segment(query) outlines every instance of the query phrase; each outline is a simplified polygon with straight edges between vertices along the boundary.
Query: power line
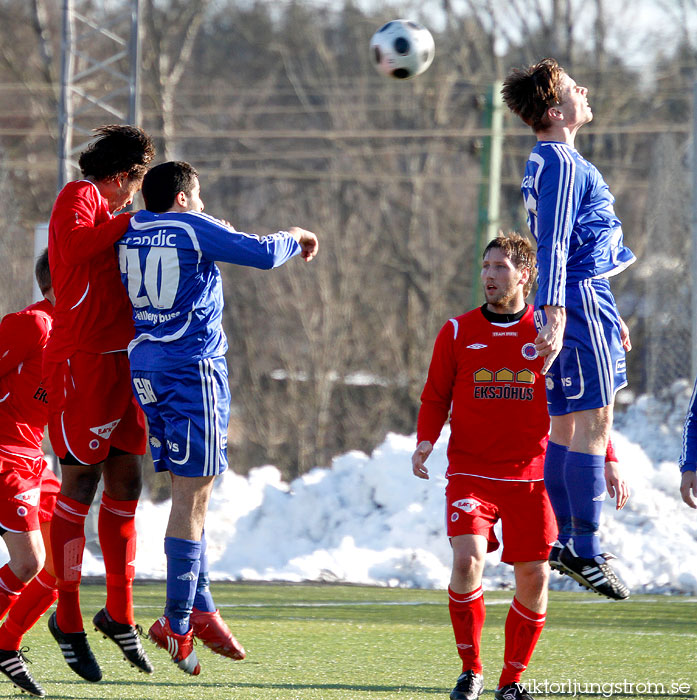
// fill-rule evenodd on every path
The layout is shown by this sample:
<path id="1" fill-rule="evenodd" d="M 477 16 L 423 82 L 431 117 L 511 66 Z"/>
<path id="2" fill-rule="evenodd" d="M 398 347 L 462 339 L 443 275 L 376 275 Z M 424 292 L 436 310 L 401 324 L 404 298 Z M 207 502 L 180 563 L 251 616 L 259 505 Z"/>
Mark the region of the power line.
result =
<path id="1" fill-rule="evenodd" d="M 199 139 L 214 140 L 230 139 L 245 140 L 292 139 L 306 141 L 313 140 L 338 141 L 368 139 L 448 139 L 479 138 L 490 136 L 487 129 L 476 127 L 459 128 L 422 128 L 410 130 L 402 129 L 359 129 L 355 130 L 337 129 L 236 129 L 232 128 L 220 129 L 199 128 L 195 130 L 187 128 L 170 136 L 176 142 Z M 634 124 L 632 125 L 609 125 L 590 128 L 583 133 L 588 136 L 607 135 L 649 135 L 661 133 L 691 134 L 691 124 Z M 0 128 L 0 137 L 44 137 L 56 139 L 57 134 L 53 129 L 47 130 L 36 127 L 25 128 Z M 531 136 L 530 130 L 526 128 L 505 129 L 505 137 Z M 153 136 L 160 137 L 164 135 L 161 131 L 149 129 L 149 133 Z"/>

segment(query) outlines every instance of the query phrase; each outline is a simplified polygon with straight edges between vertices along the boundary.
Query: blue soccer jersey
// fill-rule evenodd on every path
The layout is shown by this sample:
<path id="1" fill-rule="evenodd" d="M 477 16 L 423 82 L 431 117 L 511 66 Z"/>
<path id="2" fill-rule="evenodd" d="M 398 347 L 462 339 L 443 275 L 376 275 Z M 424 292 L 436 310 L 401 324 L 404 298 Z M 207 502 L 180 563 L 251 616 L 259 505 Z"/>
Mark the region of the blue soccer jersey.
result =
<path id="1" fill-rule="evenodd" d="M 206 214 L 193 212 L 169 212 L 158 214 L 141 210 L 131 220 L 128 230 L 117 244 L 122 279 L 132 304 L 135 324 L 135 336 L 128 349 L 131 368 L 142 370 L 169 369 L 223 355 L 227 348 L 227 341 L 221 325 L 223 302 L 221 276 L 215 260 L 263 269 L 278 267 L 300 251 L 300 246 L 288 232 L 280 232 L 262 237 L 235 231 L 220 221 Z"/>
<path id="2" fill-rule="evenodd" d="M 683 427 L 682 444 L 682 449 L 679 461 L 680 472 L 691 471 L 697 471 L 697 381 L 693 391 Z"/>
<path id="3" fill-rule="evenodd" d="M 614 211 L 614 199 L 600 172 L 571 146 L 560 142 L 538 141 L 527 162 L 521 188 L 528 218 L 529 229 L 537 242 L 538 289 L 535 301 L 536 308 L 546 305 L 565 306 L 566 286 L 594 277 L 608 277 L 621 271 L 635 260 L 633 253 L 624 245 L 621 224 Z"/>

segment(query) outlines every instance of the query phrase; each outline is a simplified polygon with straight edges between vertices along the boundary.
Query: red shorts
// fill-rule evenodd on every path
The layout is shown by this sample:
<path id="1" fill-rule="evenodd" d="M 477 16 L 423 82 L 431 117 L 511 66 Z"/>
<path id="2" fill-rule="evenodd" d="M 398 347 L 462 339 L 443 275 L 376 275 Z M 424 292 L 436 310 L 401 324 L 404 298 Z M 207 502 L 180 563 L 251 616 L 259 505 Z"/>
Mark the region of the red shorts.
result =
<path id="1" fill-rule="evenodd" d="M 506 563 L 547 560 L 551 545 L 557 538 L 557 527 L 553 511 L 543 481 L 532 482 L 497 480 L 465 476 L 449 477 L 446 489 L 446 501 L 447 533 L 449 537 L 471 534 L 482 535 L 488 539 L 488 552 L 496 550 L 500 545 L 492 527 L 501 519 L 503 547 L 501 559 Z"/>
<path id="2" fill-rule="evenodd" d="M 37 461 L 20 457 L 9 459 L 2 457 L 0 461 L 0 528 L 12 532 L 26 532 L 39 530 L 40 524 L 51 520 L 57 496 L 60 491 L 60 481 L 40 457 L 41 466 L 37 469 Z"/>
<path id="3" fill-rule="evenodd" d="M 49 393 L 49 410 L 48 425 L 51 444 L 57 456 L 63 459 L 69 451 L 80 463 L 90 465 L 102 462 L 113 447 L 130 454 L 144 454 L 147 446 L 147 434 L 144 415 L 132 393 L 129 362 L 125 352 L 98 354 L 77 352 L 68 360 L 58 363 L 49 362 L 44 365 L 45 383 Z"/>

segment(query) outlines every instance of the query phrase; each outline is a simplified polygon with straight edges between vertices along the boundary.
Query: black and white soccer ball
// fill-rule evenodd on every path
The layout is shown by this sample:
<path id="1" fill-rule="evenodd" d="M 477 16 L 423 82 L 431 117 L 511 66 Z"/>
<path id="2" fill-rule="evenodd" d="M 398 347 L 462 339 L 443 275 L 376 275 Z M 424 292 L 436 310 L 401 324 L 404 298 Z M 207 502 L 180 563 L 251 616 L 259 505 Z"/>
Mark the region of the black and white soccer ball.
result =
<path id="1" fill-rule="evenodd" d="M 400 80 L 409 79 L 421 74 L 431 65 L 435 52 L 434 40 L 429 30 L 416 22 L 404 19 L 397 19 L 387 23 L 377 30 L 371 39 L 370 44 L 371 61 L 377 71 L 383 75 Z"/>

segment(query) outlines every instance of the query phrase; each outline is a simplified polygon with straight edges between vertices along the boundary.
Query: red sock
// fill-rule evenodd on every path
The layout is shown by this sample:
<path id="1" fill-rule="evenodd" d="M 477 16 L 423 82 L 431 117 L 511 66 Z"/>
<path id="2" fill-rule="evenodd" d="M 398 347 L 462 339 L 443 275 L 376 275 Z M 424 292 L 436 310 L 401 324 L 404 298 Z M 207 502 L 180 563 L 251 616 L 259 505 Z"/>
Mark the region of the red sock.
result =
<path id="1" fill-rule="evenodd" d="M 485 618 L 485 607 L 482 587 L 480 586 L 475 590 L 467 594 L 456 593 L 450 588 L 448 589 L 449 599 L 449 610 L 458 652 L 463 664 L 463 671 L 472 670 L 477 673 L 482 673 L 482 665 L 480 657 L 480 648 L 481 636 Z"/>
<path id="2" fill-rule="evenodd" d="M 89 510 L 89 505 L 83 504 L 59 493 L 51 522 L 50 537 L 56 575 L 56 586 L 59 592 L 56 619 L 59 629 L 66 633 L 82 632 L 84 628 L 80 609 L 79 589 L 85 540 L 84 530 L 85 520 Z"/>
<path id="3" fill-rule="evenodd" d="M 521 676 L 528 664 L 545 623 L 546 613 L 533 612 L 524 606 L 514 597 L 505 624 L 505 641 L 504 666 L 499 682 L 499 688 L 511 683 L 519 681 Z"/>
<path id="4" fill-rule="evenodd" d="M 111 618 L 120 623 L 134 625 L 132 586 L 135 573 L 136 538 L 135 515 L 138 500 L 118 501 L 103 493 L 99 516 L 99 537 L 105 565 L 107 594 L 106 608 Z"/>
<path id="5" fill-rule="evenodd" d="M 2 618 L 15 602 L 26 585 L 26 583 L 17 578 L 10 568 L 9 563 L 0 568 L 0 618 Z"/>
<path id="6" fill-rule="evenodd" d="M 20 648 L 23 635 L 31 628 L 53 603 L 57 596 L 57 591 L 55 586 L 56 580 L 43 568 L 39 573 L 26 587 L 10 610 L 3 624 L 0 628 L 0 650 L 16 650 Z"/>

